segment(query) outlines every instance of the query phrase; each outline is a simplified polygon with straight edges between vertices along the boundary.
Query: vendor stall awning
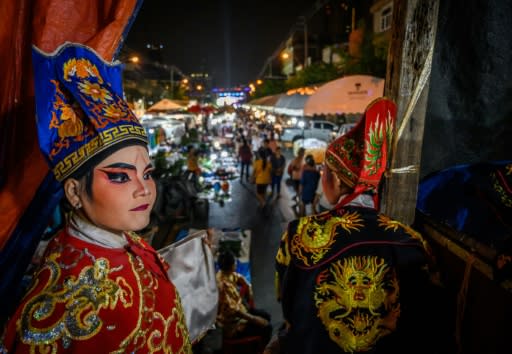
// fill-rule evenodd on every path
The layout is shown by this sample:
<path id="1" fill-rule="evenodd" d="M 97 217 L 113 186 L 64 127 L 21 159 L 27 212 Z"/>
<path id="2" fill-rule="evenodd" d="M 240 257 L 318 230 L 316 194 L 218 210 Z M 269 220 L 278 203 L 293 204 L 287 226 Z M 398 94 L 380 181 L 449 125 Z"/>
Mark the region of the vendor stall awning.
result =
<path id="1" fill-rule="evenodd" d="M 351 75 L 327 83 L 320 87 L 304 104 L 303 109 L 305 116 L 312 116 L 316 114 L 346 114 L 363 113 L 368 104 L 377 98 L 383 96 L 384 86 L 384 79 L 371 76 L 361 75 Z"/>
<path id="2" fill-rule="evenodd" d="M 169 99 L 163 99 L 160 101 L 148 108 L 147 112 L 163 112 L 181 109 L 185 107 L 183 106 L 177 102 Z"/>
<path id="3" fill-rule="evenodd" d="M 274 95 L 271 95 L 258 98 L 247 103 L 249 105 L 253 106 L 257 106 L 274 107 L 275 105 L 283 94 L 278 94 Z"/>
<path id="4" fill-rule="evenodd" d="M 317 91 L 317 87 L 304 87 L 296 89 L 290 90 L 281 96 L 277 102 L 275 106 L 275 111 L 278 113 L 288 115 L 303 116 L 304 108 L 306 103 L 310 98 L 314 96 L 315 92 Z"/>

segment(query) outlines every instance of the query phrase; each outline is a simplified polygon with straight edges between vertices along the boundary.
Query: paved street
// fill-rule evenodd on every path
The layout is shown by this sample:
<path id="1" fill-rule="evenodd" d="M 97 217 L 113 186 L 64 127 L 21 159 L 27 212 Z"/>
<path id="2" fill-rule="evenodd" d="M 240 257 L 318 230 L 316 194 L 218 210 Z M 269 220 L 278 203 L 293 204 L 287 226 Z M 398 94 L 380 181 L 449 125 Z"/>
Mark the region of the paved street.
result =
<path id="1" fill-rule="evenodd" d="M 264 309 L 271 313 L 274 330 L 283 322 L 280 305 L 276 300 L 274 286 L 274 260 L 281 235 L 288 222 L 294 218 L 292 209 L 290 209 L 292 193 L 290 187 L 286 186 L 283 179 L 280 198 L 271 202 L 267 210 L 261 211 L 257 209 L 257 200 L 255 194 L 255 185 L 245 182 L 241 183 L 239 179 L 231 181 L 232 191 L 232 200 L 221 207 L 218 203 L 210 202 L 208 227 L 219 228 L 237 228 L 248 229 L 252 230 L 251 259 L 251 274 L 256 306 Z M 291 151 L 284 151 L 288 163 L 291 158 Z"/>

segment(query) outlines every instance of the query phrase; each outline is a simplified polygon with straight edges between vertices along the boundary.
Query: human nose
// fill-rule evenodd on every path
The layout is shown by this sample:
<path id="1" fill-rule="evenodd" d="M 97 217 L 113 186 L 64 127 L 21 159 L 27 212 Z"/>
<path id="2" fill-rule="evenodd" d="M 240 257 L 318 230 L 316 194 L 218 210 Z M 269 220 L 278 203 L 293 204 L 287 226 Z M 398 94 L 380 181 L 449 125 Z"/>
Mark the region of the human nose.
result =
<path id="1" fill-rule="evenodd" d="M 142 177 L 138 177 L 137 180 L 137 186 L 134 195 L 136 197 L 146 196 L 150 196 L 152 193 L 151 183 L 153 183 L 153 181 L 151 180 L 147 180 Z"/>

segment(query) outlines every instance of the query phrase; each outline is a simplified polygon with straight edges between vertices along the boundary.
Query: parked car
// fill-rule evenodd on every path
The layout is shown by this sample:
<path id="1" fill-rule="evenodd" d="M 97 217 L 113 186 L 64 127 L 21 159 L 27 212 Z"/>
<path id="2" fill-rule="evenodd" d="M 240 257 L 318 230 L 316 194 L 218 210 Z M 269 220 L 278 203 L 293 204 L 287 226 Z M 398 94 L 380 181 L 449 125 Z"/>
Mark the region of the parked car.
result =
<path id="1" fill-rule="evenodd" d="M 333 140 L 345 134 L 353 128 L 356 124 L 357 123 L 344 123 L 346 124 L 342 124 L 337 131 L 333 131 L 331 140 Z"/>
<path id="2" fill-rule="evenodd" d="M 329 121 L 310 121 L 308 127 L 300 128 L 302 127 L 285 128 L 281 136 L 281 141 L 288 142 L 294 142 L 299 139 L 315 138 L 327 142 L 331 140 L 333 132 L 335 132 L 339 129 L 337 125 Z"/>

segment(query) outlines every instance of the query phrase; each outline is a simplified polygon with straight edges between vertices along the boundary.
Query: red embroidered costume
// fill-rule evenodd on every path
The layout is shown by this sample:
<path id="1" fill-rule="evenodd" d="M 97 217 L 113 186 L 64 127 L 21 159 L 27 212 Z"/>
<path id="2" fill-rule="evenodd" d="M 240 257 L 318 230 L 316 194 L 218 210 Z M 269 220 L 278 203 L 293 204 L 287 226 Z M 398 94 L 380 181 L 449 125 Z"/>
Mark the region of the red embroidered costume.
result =
<path id="1" fill-rule="evenodd" d="M 124 246 L 113 248 L 70 235 L 70 233 L 82 235 L 81 230 L 73 229 L 71 225 L 71 230 L 63 230 L 50 243 L 46 251 L 43 265 L 37 273 L 32 286 L 9 323 L 4 343 L 9 353 L 60 353 L 64 352 L 83 353 L 130 353 L 134 352 L 181 353 L 192 353 L 179 297 L 174 286 L 168 279 L 166 270 L 168 266 L 151 247 L 135 234 L 125 234 Z M 93 241 L 98 233 L 107 233 L 79 218 L 76 224 L 88 229 Z"/>

